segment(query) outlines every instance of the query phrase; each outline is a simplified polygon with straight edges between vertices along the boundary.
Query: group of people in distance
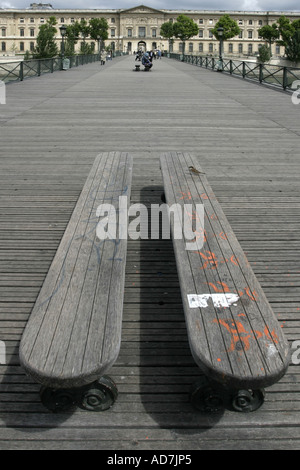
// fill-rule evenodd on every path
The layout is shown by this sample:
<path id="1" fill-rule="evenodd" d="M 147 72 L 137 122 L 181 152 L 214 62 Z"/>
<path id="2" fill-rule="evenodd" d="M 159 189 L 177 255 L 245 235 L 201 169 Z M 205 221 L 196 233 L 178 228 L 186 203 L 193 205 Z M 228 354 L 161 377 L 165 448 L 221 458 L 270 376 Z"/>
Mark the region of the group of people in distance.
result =
<path id="1" fill-rule="evenodd" d="M 143 65 L 149 68 L 150 69 L 153 65 L 153 59 L 160 58 L 161 58 L 161 52 L 160 50 L 156 51 L 144 52 L 141 50 L 140 50 L 136 53 L 136 57 L 135 60 L 137 61 L 141 61 Z"/>

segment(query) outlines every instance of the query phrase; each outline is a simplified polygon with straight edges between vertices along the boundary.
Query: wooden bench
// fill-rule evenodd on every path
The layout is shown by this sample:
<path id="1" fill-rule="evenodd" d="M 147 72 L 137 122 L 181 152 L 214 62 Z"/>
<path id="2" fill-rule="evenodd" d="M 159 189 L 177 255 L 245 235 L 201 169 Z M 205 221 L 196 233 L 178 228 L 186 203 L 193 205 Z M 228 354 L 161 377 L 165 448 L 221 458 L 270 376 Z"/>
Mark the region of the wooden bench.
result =
<path id="1" fill-rule="evenodd" d="M 202 410 L 217 410 L 225 408 L 246 412 L 256 410 L 264 401 L 264 389 L 278 381 L 284 374 L 289 364 L 290 356 L 289 345 L 265 295 L 226 217 L 196 159 L 188 154 L 174 153 L 162 154 L 160 162 L 164 185 L 164 197 L 168 205 L 179 204 L 182 209 L 187 204 L 192 204 L 187 216 L 191 219 L 198 217 L 196 210 L 197 204 L 204 206 L 204 224 L 194 237 L 195 249 L 190 244 L 188 251 L 184 236 L 173 241 L 175 255 L 187 330 L 191 351 L 195 361 L 204 375 L 192 387 L 191 400 L 195 407 Z M 174 222 L 170 216 L 171 231 L 174 235 Z M 190 167 L 196 168 L 201 173 L 194 173 Z"/>
<path id="2" fill-rule="evenodd" d="M 118 357 L 121 338 L 122 314 L 127 243 L 127 227 L 119 225 L 119 216 L 126 217 L 129 211 L 119 207 L 119 196 L 128 196 L 121 199 L 129 204 L 132 174 L 132 157 L 125 153 L 111 152 L 101 154 L 96 158 L 74 210 L 54 259 L 45 280 L 22 337 L 20 345 L 20 362 L 27 373 L 37 382 L 42 384 L 41 399 L 44 405 L 52 411 L 66 410 L 75 405 L 85 409 L 99 411 L 109 408 L 115 401 L 117 394 L 116 386 L 110 378 L 104 375 Z M 104 208 L 103 204 L 109 204 L 115 209 L 118 216 L 116 237 L 112 234 L 112 239 L 97 238 L 100 231 L 96 231 L 99 221 L 99 207 Z M 122 233 L 122 229 L 126 229 L 126 234 Z"/>

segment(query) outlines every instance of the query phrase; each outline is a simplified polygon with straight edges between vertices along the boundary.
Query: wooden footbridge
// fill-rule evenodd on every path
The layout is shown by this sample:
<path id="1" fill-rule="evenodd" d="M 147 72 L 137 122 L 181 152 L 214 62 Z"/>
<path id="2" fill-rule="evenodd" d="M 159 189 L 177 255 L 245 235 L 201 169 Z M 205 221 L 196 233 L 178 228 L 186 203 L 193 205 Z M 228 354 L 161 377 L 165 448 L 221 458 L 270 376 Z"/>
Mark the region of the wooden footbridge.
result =
<path id="1" fill-rule="evenodd" d="M 105 66 L 96 63 L 6 85 L 6 103 L 0 106 L 0 449 L 65 449 L 121 451 L 181 451 L 239 449 L 300 450 L 300 363 L 297 341 L 300 337 L 300 250 L 299 239 L 300 217 L 300 139 L 299 118 L 300 106 L 292 103 L 291 94 L 166 58 L 156 61 L 150 73 L 134 73 L 134 56 L 125 56 L 106 62 Z M 269 388 L 263 406 L 251 413 L 238 413 L 228 410 L 215 413 L 206 413 L 194 409 L 189 400 L 189 388 L 199 376 L 199 370 L 190 352 L 172 240 L 128 240 L 121 345 L 120 353 L 109 374 L 118 387 L 118 398 L 113 407 L 103 412 L 91 412 L 78 408 L 69 412 L 53 413 L 42 405 L 39 395 L 40 386 L 20 367 L 19 346 L 22 335 L 96 156 L 106 152 L 126 152 L 133 157 L 131 203 L 160 204 L 163 190 L 160 156 L 167 152 L 189 153 L 198 162 L 221 206 L 290 344 L 293 353 L 290 366 L 281 380 Z"/>

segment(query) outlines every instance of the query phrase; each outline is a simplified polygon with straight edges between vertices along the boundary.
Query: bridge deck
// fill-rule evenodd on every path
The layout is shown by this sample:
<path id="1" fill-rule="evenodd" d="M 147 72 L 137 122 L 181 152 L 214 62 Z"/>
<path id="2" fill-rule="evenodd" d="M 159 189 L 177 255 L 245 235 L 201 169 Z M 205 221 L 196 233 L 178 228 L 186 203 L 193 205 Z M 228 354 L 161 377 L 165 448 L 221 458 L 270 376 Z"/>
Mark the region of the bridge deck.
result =
<path id="1" fill-rule="evenodd" d="M 151 73 L 133 73 L 134 57 L 122 57 L 114 60 L 101 67 L 99 63 L 7 85 L 7 105 L 0 105 L 1 154 L 0 159 L 0 340 L 6 344 L 6 364 L 0 365 L 0 449 L 107 449 L 117 450 L 278 449 L 300 449 L 300 367 L 292 363 L 283 379 L 269 389 L 264 406 L 255 413 L 243 414 L 228 412 L 211 416 L 194 411 L 188 401 L 188 391 L 199 372 L 189 350 L 171 240 L 128 241 L 126 285 L 121 353 L 110 374 L 120 389 L 118 401 L 112 409 L 104 413 L 90 413 L 79 410 L 71 414 L 59 415 L 48 413 L 41 404 L 38 396 L 39 386 L 26 377 L 19 365 L 18 348 L 20 337 L 93 161 L 98 153 L 106 151 L 128 151 L 134 156 L 132 203 L 159 203 L 163 186 L 158 157 L 165 151 L 184 151 L 192 153 L 198 159 L 290 342 L 300 339 L 300 265 L 299 261 L 300 153 L 299 106 L 293 105 L 288 94 L 179 62 L 165 59 L 155 62 Z"/>

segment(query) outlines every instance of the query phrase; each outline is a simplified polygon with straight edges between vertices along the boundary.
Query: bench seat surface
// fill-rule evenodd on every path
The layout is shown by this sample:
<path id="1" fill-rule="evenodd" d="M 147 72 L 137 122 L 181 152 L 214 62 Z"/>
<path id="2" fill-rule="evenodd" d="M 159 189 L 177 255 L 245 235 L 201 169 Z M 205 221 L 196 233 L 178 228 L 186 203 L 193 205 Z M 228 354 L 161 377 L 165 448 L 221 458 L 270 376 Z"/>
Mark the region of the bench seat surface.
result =
<path id="1" fill-rule="evenodd" d="M 195 361 L 206 375 L 229 387 L 254 389 L 271 385 L 280 379 L 288 367 L 290 356 L 289 345 L 265 295 L 233 231 L 204 174 L 195 174 L 189 169 L 190 165 L 203 172 L 197 160 L 188 154 L 174 152 L 161 155 L 161 164 L 166 202 L 169 206 L 173 204 L 192 204 L 191 219 L 195 214 L 196 204 L 204 204 L 204 226 L 201 234 L 195 234 L 198 238 L 203 237 L 203 246 L 194 250 L 186 250 L 186 241 L 183 234 L 181 239 L 173 239 L 173 243 L 190 346 Z M 170 228 L 174 231 L 172 216 Z"/>
<path id="2" fill-rule="evenodd" d="M 78 387 L 97 380 L 115 361 L 119 352 L 121 333 L 127 239 L 99 240 L 96 234 L 96 228 L 100 218 L 96 216 L 97 207 L 102 204 L 112 204 L 118 212 L 119 196 L 130 196 L 132 171 L 132 157 L 125 153 L 111 152 L 98 155 L 93 165 L 41 290 L 26 327 L 20 345 L 20 358 L 21 364 L 29 374 L 42 384 L 54 388 L 65 388 Z"/>

